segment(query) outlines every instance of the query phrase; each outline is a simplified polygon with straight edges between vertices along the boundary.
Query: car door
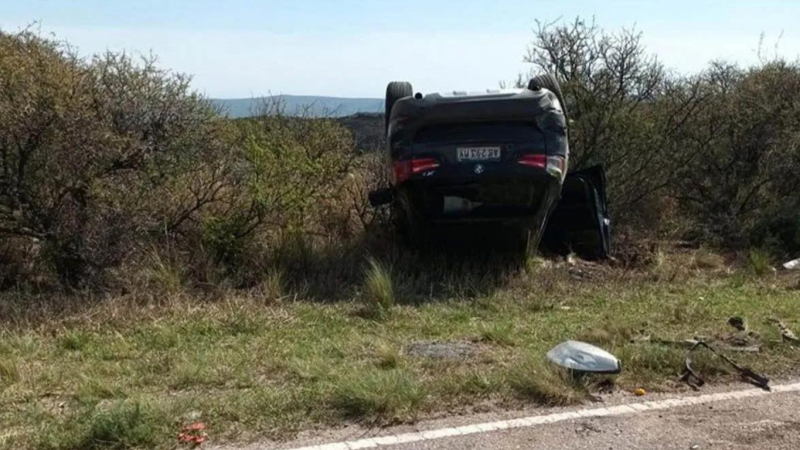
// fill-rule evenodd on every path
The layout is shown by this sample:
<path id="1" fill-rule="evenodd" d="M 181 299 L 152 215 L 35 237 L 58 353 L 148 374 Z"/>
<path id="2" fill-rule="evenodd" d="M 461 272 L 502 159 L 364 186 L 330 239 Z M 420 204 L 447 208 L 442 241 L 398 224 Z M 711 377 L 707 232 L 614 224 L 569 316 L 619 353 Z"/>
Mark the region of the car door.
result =
<path id="1" fill-rule="evenodd" d="M 548 250 L 563 253 L 574 253 L 585 259 L 603 259 L 608 257 L 610 252 L 610 221 L 607 208 L 606 193 L 606 179 L 604 169 L 598 165 L 584 170 L 573 172 L 567 175 L 563 184 L 561 198 L 550 217 L 542 241 L 543 246 Z"/>

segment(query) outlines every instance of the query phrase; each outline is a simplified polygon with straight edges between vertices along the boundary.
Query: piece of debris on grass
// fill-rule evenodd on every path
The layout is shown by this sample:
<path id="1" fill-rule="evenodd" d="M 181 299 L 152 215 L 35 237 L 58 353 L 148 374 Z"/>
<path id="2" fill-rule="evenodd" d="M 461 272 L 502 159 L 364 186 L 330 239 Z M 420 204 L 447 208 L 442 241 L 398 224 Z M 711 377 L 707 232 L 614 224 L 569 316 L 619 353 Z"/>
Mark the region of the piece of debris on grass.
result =
<path id="1" fill-rule="evenodd" d="M 758 353 L 761 349 L 759 345 L 753 343 L 749 337 L 744 335 L 734 335 L 721 339 L 727 344 L 716 344 L 719 349 L 723 351 L 741 352 L 748 353 Z M 690 339 L 674 340 L 658 338 L 647 335 L 633 337 L 632 342 L 637 343 L 649 343 L 673 347 L 685 348 L 688 349 L 694 347 L 699 342 L 708 342 L 704 339 L 700 338 Z"/>
<path id="2" fill-rule="evenodd" d="M 647 394 L 646 390 L 642 388 L 637 388 L 639 389 L 634 390 L 634 395 L 639 397 L 644 396 Z"/>
<path id="3" fill-rule="evenodd" d="M 800 270 L 800 259 L 796 259 L 791 261 L 790 261 L 783 264 L 784 269 L 789 270 Z"/>
<path id="4" fill-rule="evenodd" d="M 619 373 L 621 369 L 621 365 L 618 359 L 610 353 L 600 348 L 593 345 L 578 341 L 566 341 L 553 348 L 547 353 L 547 357 L 550 361 L 559 366 L 577 372 L 584 372 L 610 374 L 615 374 Z"/>
<path id="5" fill-rule="evenodd" d="M 190 425 L 184 426 L 178 436 L 178 440 L 179 444 L 188 444 L 194 447 L 200 446 L 202 444 L 207 440 L 207 434 L 205 433 L 206 425 L 201 422 L 195 422 Z"/>
<path id="6" fill-rule="evenodd" d="M 793 343 L 800 343 L 800 339 L 792 332 L 785 323 L 777 319 L 770 319 L 770 322 L 774 323 L 780 330 L 782 339 L 785 341 Z"/>
<path id="7" fill-rule="evenodd" d="M 741 365 L 729 358 L 707 343 L 703 341 L 698 341 L 694 346 L 687 351 L 684 361 L 684 370 L 678 381 L 684 382 L 694 389 L 698 389 L 706 383 L 693 368 L 693 352 L 699 348 L 705 348 L 734 368 L 740 374 L 744 380 L 761 388 L 766 390 L 770 390 L 768 378 L 758 373 L 747 367 Z"/>

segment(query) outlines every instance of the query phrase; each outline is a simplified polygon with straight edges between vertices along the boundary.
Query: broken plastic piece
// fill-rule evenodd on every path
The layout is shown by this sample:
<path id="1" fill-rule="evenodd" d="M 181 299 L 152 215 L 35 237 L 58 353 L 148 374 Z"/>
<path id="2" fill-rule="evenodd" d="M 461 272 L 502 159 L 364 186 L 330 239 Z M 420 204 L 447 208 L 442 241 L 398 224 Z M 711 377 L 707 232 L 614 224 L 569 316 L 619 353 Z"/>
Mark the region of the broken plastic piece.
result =
<path id="1" fill-rule="evenodd" d="M 800 338 L 798 338 L 786 324 L 781 321 L 777 319 L 770 319 L 769 321 L 775 324 L 779 329 L 781 333 L 781 336 L 784 341 L 795 343 L 800 343 Z"/>
<path id="2" fill-rule="evenodd" d="M 689 349 L 685 357 L 684 364 L 684 371 L 678 381 L 686 382 L 692 389 L 697 389 L 705 384 L 705 382 L 692 367 L 693 360 L 692 359 L 693 352 L 698 348 L 702 347 L 707 349 L 734 368 L 742 377 L 746 381 L 768 391 L 770 390 L 768 378 L 746 367 L 740 365 L 736 362 L 724 355 L 720 353 L 713 347 L 701 340 L 697 340 L 696 344 Z"/>
<path id="3" fill-rule="evenodd" d="M 800 270 L 800 259 L 796 259 L 785 263 L 783 266 L 786 270 Z"/>
<path id="4" fill-rule="evenodd" d="M 567 341 L 551 349 L 547 354 L 548 359 L 552 362 L 558 365 L 575 371 L 599 373 L 614 374 L 621 372 L 621 365 L 619 361 L 615 356 L 604 350 L 592 345 L 583 342 L 575 341 Z"/>

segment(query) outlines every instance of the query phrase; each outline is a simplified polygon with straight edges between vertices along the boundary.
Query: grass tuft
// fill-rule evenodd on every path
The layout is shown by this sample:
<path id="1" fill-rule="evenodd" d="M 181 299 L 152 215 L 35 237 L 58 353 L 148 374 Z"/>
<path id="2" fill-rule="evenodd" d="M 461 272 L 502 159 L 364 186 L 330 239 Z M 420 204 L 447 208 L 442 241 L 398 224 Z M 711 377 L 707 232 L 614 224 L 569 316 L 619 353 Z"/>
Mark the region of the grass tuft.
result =
<path id="1" fill-rule="evenodd" d="M 762 276 L 770 272 L 772 268 L 772 259 L 770 255 L 765 249 L 754 248 L 749 251 L 748 258 L 748 262 L 750 267 L 757 276 Z"/>
<path id="2" fill-rule="evenodd" d="M 370 258 L 368 264 L 364 286 L 364 299 L 368 312 L 375 316 L 380 316 L 389 311 L 392 306 L 396 303 L 394 283 L 390 271 L 386 268 L 376 259 Z"/>
<path id="3" fill-rule="evenodd" d="M 376 364 L 379 368 L 386 369 L 395 369 L 400 365 L 401 359 L 400 353 L 396 347 L 387 343 L 383 342 L 378 344 L 376 351 Z"/>
<path id="4" fill-rule="evenodd" d="M 87 334 L 78 330 L 68 330 L 60 340 L 60 347 L 69 351 L 80 351 L 85 349 L 90 340 Z"/>
<path id="5" fill-rule="evenodd" d="M 256 290 L 259 295 L 264 301 L 266 303 L 271 303 L 281 298 L 285 295 L 285 280 L 284 282 L 285 275 L 281 270 L 277 269 L 268 272 L 263 281 L 258 286 Z"/>
<path id="6" fill-rule="evenodd" d="M 389 424 L 412 420 L 426 396 L 424 388 L 411 372 L 401 369 L 384 370 L 364 369 L 355 372 L 340 381 L 334 390 L 332 402 L 342 415 L 348 418 L 362 420 L 370 423 Z"/>

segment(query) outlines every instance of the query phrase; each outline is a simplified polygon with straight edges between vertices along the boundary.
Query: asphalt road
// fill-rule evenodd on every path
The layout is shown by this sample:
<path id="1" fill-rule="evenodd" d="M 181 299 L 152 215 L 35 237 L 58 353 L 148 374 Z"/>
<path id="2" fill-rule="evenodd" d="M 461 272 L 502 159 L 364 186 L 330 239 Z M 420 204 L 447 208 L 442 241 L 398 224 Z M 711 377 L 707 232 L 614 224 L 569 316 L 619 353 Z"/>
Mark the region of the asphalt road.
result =
<path id="1" fill-rule="evenodd" d="M 563 419 L 564 413 L 579 412 L 580 408 L 530 411 L 513 413 L 496 413 L 446 418 L 393 429 L 362 429 L 358 427 L 309 433 L 294 442 L 253 444 L 245 447 L 218 447 L 219 450 L 254 450 L 295 449 L 312 446 L 309 450 L 348 450 L 366 444 L 363 448 L 394 450 L 467 450 L 471 449 L 502 450 L 520 449 L 619 450 L 631 449 L 662 450 L 692 450 L 696 449 L 735 450 L 747 449 L 800 450 L 800 385 L 795 380 L 791 391 L 765 394 L 744 386 L 704 390 L 705 397 L 715 397 L 712 401 L 696 404 L 684 404 L 696 394 L 647 396 L 644 400 L 622 395 L 604 399 L 602 403 L 589 405 L 582 411 L 614 410 L 645 401 L 649 401 L 663 405 L 670 399 L 685 399 L 682 405 L 596 417 Z M 479 424 L 497 423 L 521 417 L 559 416 L 563 417 L 556 422 L 446 437 L 370 447 L 369 439 L 411 436 L 460 427 L 464 429 Z M 734 399 L 715 398 L 729 392 L 747 393 L 757 394 Z"/>
<path id="2" fill-rule="evenodd" d="M 664 450 L 713 449 L 718 450 L 749 449 L 800 450 L 800 394 L 795 392 L 752 399 L 719 402 L 714 404 L 690 406 L 662 411 L 651 411 L 629 416 L 591 418 L 540 426 L 473 435 L 440 440 L 425 441 L 404 446 L 390 447 L 405 450 L 430 449 L 444 450 L 471 449 L 506 450 L 515 449 L 623 450 L 630 449 Z"/>

